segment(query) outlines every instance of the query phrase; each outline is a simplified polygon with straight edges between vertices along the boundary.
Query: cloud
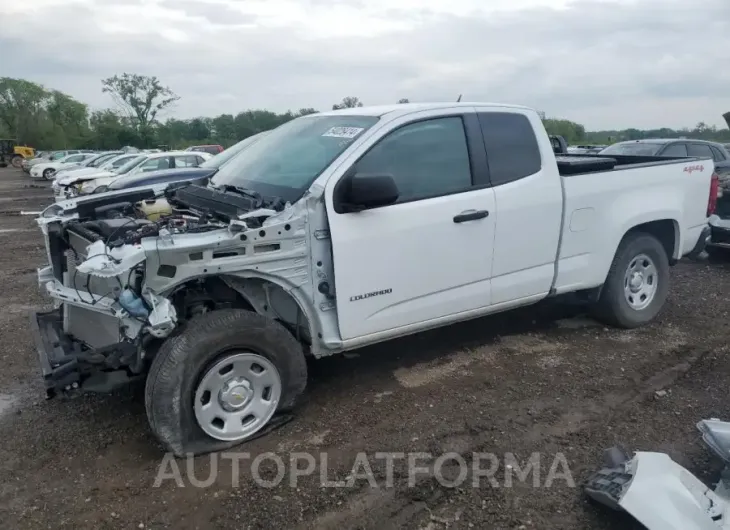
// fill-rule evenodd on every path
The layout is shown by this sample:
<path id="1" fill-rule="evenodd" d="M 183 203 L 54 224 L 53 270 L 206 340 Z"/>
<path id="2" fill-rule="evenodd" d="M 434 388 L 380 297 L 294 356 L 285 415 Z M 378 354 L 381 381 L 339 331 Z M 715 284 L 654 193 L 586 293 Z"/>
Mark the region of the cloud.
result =
<path id="1" fill-rule="evenodd" d="M 342 0 L 137 0 L 30 0 L 9 5 L 15 22 L 0 33 L 4 75 L 27 78 L 64 91 L 98 108 L 112 104 L 101 92 L 100 79 L 126 71 L 157 76 L 182 97 L 173 112 L 180 117 L 238 112 L 251 107 L 281 110 L 311 107 L 326 109 L 346 95 L 356 95 L 367 104 L 390 103 L 407 96 L 411 101 L 453 100 L 461 93 L 464 100 L 519 103 L 535 107 L 551 116 L 568 118 L 585 124 L 589 129 L 634 127 L 691 126 L 700 121 L 724 126 L 721 114 L 730 109 L 730 76 L 725 43 L 730 32 L 730 1 L 704 0 L 701 5 L 679 0 L 493 0 Z"/>

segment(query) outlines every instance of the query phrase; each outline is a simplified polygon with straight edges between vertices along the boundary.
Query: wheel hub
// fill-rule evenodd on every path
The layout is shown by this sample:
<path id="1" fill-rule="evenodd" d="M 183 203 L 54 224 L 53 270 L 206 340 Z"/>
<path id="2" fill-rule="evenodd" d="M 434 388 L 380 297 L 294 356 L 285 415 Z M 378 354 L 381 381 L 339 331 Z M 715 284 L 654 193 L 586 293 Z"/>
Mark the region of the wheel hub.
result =
<path id="1" fill-rule="evenodd" d="M 643 310 L 651 304 L 657 291 L 658 271 L 653 259 L 646 254 L 639 254 L 629 261 L 624 280 L 624 292 L 625 298 L 630 307 L 635 310 Z"/>
<path id="2" fill-rule="evenodd" d="M 203 432 L 214 439 L 228 441 L 242 441 L 260 430 L 275 413 L 281 396 L 282 382 L 276 366 L 266 357 L 250 352 L 242 352 L 224 356 L 203 373 L 195 392 L 193 406 L 196 419 Z"/>
<path id="3" fill-rule="evenodd" d="M 644 278 L 642 272 L 632 272 L 629 282 L 629 286 L 632 292 L 636 293 L 642 290 L 644 282 Z"/>
<path id="4" fill-rule="evenodd" d="M 226 382 L 220 392 L 218 398 L 219 402 L 224 409 L 228 411 L 235 411 L 244 408 L 251 400 L 254 394 L 250 381 L 242 377 L 234 377 Z"/>

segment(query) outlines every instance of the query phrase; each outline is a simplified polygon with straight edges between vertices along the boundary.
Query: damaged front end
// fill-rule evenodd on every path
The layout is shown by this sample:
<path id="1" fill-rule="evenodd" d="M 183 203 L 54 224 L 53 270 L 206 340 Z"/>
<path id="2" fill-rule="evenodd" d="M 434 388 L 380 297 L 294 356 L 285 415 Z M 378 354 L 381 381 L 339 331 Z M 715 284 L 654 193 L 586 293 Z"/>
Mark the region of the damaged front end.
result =
<path id="1" fill-rule="evenodd" d="M 604 468 L 593 474 L 586 483 L 585 491 L 590 498 L 613 509 L 626 511 L 649 530 L 730 530 L 730 467 L 726 467 L 714 489 L 710 488 L 664 453 L 646 452 L 636 452 L 632 458 L 619 448 L 612 448 L 604 454 Z M 730 463 L 730 423 L 713 419 L 700 421 L 697 425 L 706 443 L 726 464 Z"/>
<path id="2" fill-rule="evenodd" d="M 222 293 L 212 303 L 209 291 L 224 285 L 227 274 L 231 285 L 249 269 L 276 270 L 302 276 L 302 258 L 306 252 L 303 221 L 295 218 L 290 205 L 275 205 L 278 209 L 262 208 L 260 200 L 238 195 L 230 195 L 196 185 L 182 185 L 163 194 L 149 189 L 107 194 L 103 197 L 58 203 L 45 210 L 37 220 L 44 235 L 49 265 L 38 271 L 39 286 L 54 300 L 56 307 L 52 311 L 32 313 L 31 323 L 48 396 L 74 388 L 104 392 L 143 376 L 160 344 L 179 326 L 197 314 L 212 309 L 216 302 L 235 306 L 242 303 L 240 296 Z M 270 225 L 277 236 L 264 236 Z"/>

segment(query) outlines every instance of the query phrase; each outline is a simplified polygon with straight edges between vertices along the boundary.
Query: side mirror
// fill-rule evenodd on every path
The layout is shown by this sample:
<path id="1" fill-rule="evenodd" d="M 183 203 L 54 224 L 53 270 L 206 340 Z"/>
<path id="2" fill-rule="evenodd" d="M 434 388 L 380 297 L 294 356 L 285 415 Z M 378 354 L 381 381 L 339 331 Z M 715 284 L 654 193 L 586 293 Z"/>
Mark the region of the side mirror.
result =
<path id="1" fill-rule="evenodd" d="M 366 209 L 394 204 L 400 195 L 396 183 L 391 175 L 380 175 L 356 173 L 344 180 L 341 196 L 339 213 L 358 212 Z"/>

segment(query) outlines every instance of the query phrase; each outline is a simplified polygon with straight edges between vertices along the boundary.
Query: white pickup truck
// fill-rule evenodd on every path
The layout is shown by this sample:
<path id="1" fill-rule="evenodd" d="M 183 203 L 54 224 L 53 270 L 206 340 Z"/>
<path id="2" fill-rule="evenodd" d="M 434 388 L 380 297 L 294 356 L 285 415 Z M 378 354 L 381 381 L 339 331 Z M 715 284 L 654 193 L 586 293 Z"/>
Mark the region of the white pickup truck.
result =
<path id="1" fill-rule="evenodd" d="M 306 354 L 316 358 L 528 304 L 565 293 L 579 293 L 606 323 L 630 328 L 650 322 L 663 307 L 669 287 L 669 266 L 683 256 L 703 249 L 718 187 L 711 159 L 557 155 L 537 113 L 529 108 L 481 103 L 444 103 L 355 108 L 304 116 L 278 127 L 220 169 L 211 180 L 159 189 L 124 190 L 51 205 L 37 220 L 45 236 L 49 265 L 39 270 L 40 286 L 61 305 L 56 311 L 33 314 L 31 320 L 48 393 L 73 388 L 102 392 L 131 379 L 146 377 L 146 405 L 151 428 L 167 449 L 178 455 L 224 449 L 261 433 L 295 405 L 307 382 Z"/>

